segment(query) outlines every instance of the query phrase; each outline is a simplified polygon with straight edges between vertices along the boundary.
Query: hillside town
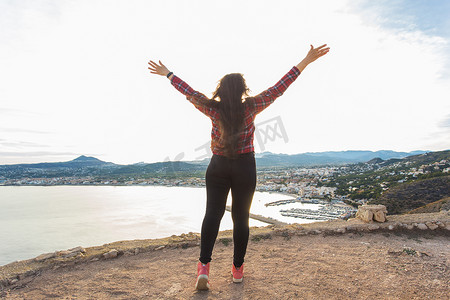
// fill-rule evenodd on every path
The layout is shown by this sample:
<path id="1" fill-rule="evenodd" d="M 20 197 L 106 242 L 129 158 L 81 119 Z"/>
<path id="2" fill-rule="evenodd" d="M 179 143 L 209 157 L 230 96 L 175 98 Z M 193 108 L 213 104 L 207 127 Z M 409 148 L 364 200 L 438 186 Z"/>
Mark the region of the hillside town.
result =
<path id="1" fill-rule="evenodd" d="M 319 168 L 293 168 L 283 169 L 269 168 L 258 171 L 256 191 L 263 192 L 269 192 L 286 194 L 293 197 L 293 201 L 301 203 L 321 204 L 320 210 L 310 209 L 284 211 L 280 209 L 280 215 L 296 218 L 315 220 L 326 220 L 351 217 L 354 208 L 343 203 L 344 197 L 336 197 L 335 194 L 336 187 L 317 186 L 317 183 L 335 172 L 336 167 L 323 167 Z M 84 177 L 66 177 L 44 178 L 25 178 L 14 180 L 3 180 L 0 185 L 41 185 L 45 186 L 66 185 L 90 185 L 97 186 L 101 185 L 118 186 L 158 186 L 181 187 L 205 187 L 205 179 L 198 177 L 179 177 L 167 178 L 161 177 L 139 178 L 130 177 L 118 179 L 102 179 L 91 176 Z M 269 205 L 280 206 L 287 203 L 269 203 Z"/>
<path id="2" fill-rule="evenodd" d="M 437 173 L 448 174 L 450 170 L 450 161 L 444 159 L 433 163 L 417 165 L 409 161 L 400 161 L 388 166 L 383 166 L 373 163 L 350 164 L 338 166 L 306 167 L 278 167 L 258 169 L 257 174 L 257 185 L 256 190 L 262 192 L 275 192 L 288 194 L 303 198 L 316 198 L 330 200 L 343 200 L 348 196 L 341 191 L 344 186 L 347 193 L 356 192 L 366 189 L 370 186 L 377 185 L 381 190 L 385 190 L 392 186 L 392 182 L 401 183 L 416 179 L 421 176 Z M 37 178 L 26 178 L 10 179 L 0 175 L 0 186 L 17 185 L 38 185 L 42 186 L 65 185 L 111 185 L 115 186 L 142 185 L 167 186 L 200 187 L 206 186 L 204 176 L 180 176 L 166 177 L 158 176 L 143 178 L 128 176 L 117 178 L 103 178 L 96 176 L 84 176 Z M 343 178 L 346 182 L 341 182 L 338 178 Z"/>
<path id="3" fill-rule="evenodd" d="M 440 176 L 448 174 L 450 169 L 450 160 L 444 159 L 427 163 L 419 163 L 415 161 L 402 160 L 391 162 L 376 159 L 365 163 L 309 167 L 266 167 L 257 169 L 257 182 L 256 191 L 265 192 L 281 193 L 291 196 L 292 200 L 282 200 L 265 204 L 269 206 L 281 206 L 279 211 L 282 216 L 296 218 L 316 220 L 347 219 L 353 215 L 357 206 L 366 203 L 372 198 L 393 186 L 428 176 Z M 170 174 L 161 172 L 157 174 L 143 176 L 139 174 L 124 176 L 105 176 L 87 175 L 34 178 L 22 178 L 10 179 L 0 174 L 0 185 L 7 186 L 27 185 L 48 186 L 64 185 L 91 186 L 157 186 L 180 187 L 205 187 L 204 172 L 199 172 L 194 175 L 189 172 L 181 172 Z M 316 209 L 309 209 L 301 206 L 287 209 L 283 209 L 286 205 L 294 202 L 316 204 L 321 205 Z"/>
<path id="4" fill-rule="evenodd" d="M 257 176 L 258 180 L 256 190 L 263 192 L 274 192 L 285 193 L 307 198 L 317 197 L 322 198 L 326 197 L 333 198 L 336 188 L 323 186 L 317 187 L 316 183 L 331 175 L 337 169 L 334 167 L 324 167 L 322 168 L 300 168 L 278 169 L 271 169 L 259 170 Z M 190 177 L 168 178 L 161 177 L 139 178 L 129 177 L 118 179 L 103 179 L 92 176 L 85 176 L 83 177 L 65 177 L 43 178 L 30 178 L 10 179 L 0 178 L 0 185 L 40 185 L 44 186 L 63 185 L 118 185 L 122 186 L 135 185 L 174 186 L 195 187 L 201 187 L 205 186 L 205 179 L 200 177 Z"/>

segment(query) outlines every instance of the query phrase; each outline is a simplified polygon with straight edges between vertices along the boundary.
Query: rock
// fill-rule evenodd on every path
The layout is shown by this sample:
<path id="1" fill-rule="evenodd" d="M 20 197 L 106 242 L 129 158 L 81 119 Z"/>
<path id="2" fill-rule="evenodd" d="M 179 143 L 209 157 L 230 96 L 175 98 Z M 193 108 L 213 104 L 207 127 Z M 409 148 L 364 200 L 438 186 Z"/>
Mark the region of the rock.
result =
<path id="1" fill-rule="evenodd" d="M 35 258 L 35 261 L 39 261 L 37 262 L 43 261 L 47 259 L 53 258 L 56 257 L 56 252 L 52 252 L 54 253 L 50 253 L 42 254 Z"/>
<path id="2" fill-rule="evenodd" d="M 373 219 L 378 222 L 382 223 L 386 221 L 386 213 L 382 211 L 377 211 L 373 213 Z"/>
<path id="3" fill-rule="evenodd" d="M 439 226 L 433 222 L 427 222 L 425 223 L 427 227 L 431 230 L 434 230 L 438 228 Z"/>
<path id="4" fill-rule="evenodd" d="M 417 226 L 417 228 L 422 230 L 426 230 L 429 228 L 423 223 L 418 223 Z"/>
<path id="5" fill-rule="evenodd" d="M 139 248 L 135 248 L 134 252 L 134 256 L 135 255 L 139 254 L 140 251 Z"/>
<path id="6" fill-rule="evenodd" d="M 358 210 L 356 216 L 360 219 L 365 222 L 371 222 L 373 219 L 373 215 L 372 211 L 368 210 Z"/>
<path id="7" fill-rule="evenodd" d="M 409 230 L 410 230 L 414 229 L 414 225 L 412 224 L 404 224 L 406 225 L 405 228 Z"/>
<path id="8" fill-rule="evenodd" d="M 69 252 L 69 253 L 63 256 L 63 258 L 69 258 L 74 257 L 80 254 L 79 252 Z"/>
<path id="9" fill-rule="evenodd" d="M 346 227 L 346 230 L 349 231 L 356 231 L 358 230 L 358 226 L 354 225 L 350 225 Z"/>
<path id="10" fill-rule="evenodd" d="M 369 224 L 367 227 L 367 229 L 370 231 L 377 230 L 381 227 L 379 225 L 373 224 Z"/>
<path id="11" fill-rule="evenodd" d="M 358 210 L 356 214 L 356 217 L 362 220 L 367 223 L 371 222 L 374 220 L 378 222 L 384 222 L 386 221 L 386 217 L 387 211 L 386 206 L 382 205 L 363 205 L 358 207 Z"/>
<path id="12" fill-rule="evenodd" d="M 394 230 L 396 228 L 395 224 L 391 224 L 388 226 L 388 230 Z"/>
<path id="13" fill-rule="evenodd" d="M 297 223 L 295 223 L 291 225 L 293 228 L 293 229 L 298 230 L 304 230 L 304 227 Z"/>
<path id="14" fill-rule="evenodd" d="M 447 224 L 445 228 L 446 230 L 450 231 L 450 224 Z"/>
<path id="15" fill-rule="evenodd" d="M 108 259 L 117 257 L 118 253 L 119 252 L 115 249 L 113 249 L 108 252 L 103 254 L 104 258 Z"/>
<path id="16" fill-rule="evenodd" d="M 82 256 L 83 253 L 86 253 L 85 249 L 83 247 L 80 246 L 66 250 L 59 251 L 55 254 L 57 254 L 57 256 L 62 256 L 60 257 L 67 258 L 74 257 L 80 255 Z"/>
<path id="17" fill-rule="evenodd" d="M 418 256 L 421 257 L 431 257 L 431 255 L 425 252 L 418 252 Z"/>
<path id="18" fill-rule="evenodd" d="M 160 250 L 166 247 L 163 245 L 161 246 L 160 246 L 154 249 L 155 250 Z"/>
<path id="19" fill-rule="evenodd" d="M 66 251 L 73 252 L 79 252 L 84 253 L 86 252 L 84 248 L 80 246 L 76 247 L 71 249 L 69 249 Z"/>
<path id="20" fill-rule="evenodd" d="M 89 261 L 94 262 L 99 260 L 99 258 L 97 257 L 94 258 Z"/>
<path id="21" fill-rule="evenodd" d="M 338 228 L 334 231 L 337 233 L 345 233 L 346 231 L 346 229 L 344 228 Z"/>
<path id="22" fill-rule="evenodd" d="M 6 286 L 10 285 L 10 284 L 8 279 L 3 279 L 5 280 L 1 280 L 0 283 L 0 288 L 4 287 L 8 287 Z"/>
<path id="23" fill-rule="evenodd" d="M 445 224 L 440 221 L 437 221 L 436 224 L 437 225 L 441 228 L 445 228 Z"/>

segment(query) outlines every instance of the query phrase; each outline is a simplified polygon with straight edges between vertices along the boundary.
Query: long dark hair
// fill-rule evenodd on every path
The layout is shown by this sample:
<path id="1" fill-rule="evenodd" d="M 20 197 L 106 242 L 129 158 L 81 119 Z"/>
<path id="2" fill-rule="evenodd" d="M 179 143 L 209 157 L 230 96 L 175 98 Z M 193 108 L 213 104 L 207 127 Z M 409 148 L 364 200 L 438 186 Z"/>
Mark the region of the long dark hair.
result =
<path id="1" fill-rule="evenodd" d="M 243 101 L 243 96 L 248 96 L 249 89 L 247 88 L 245 80 L 241 73 L 233 73 L 224 76 L 220 81 L 213 95 L 212 99 L 220 98 L 219 106 L 220 119 L 219 121 L 221 137 L 221 143 L 223 146 L 224 155 L 231 158 L 236 158 L 239 139 L 244 126 L 244 119 L 245 107 Z"/>

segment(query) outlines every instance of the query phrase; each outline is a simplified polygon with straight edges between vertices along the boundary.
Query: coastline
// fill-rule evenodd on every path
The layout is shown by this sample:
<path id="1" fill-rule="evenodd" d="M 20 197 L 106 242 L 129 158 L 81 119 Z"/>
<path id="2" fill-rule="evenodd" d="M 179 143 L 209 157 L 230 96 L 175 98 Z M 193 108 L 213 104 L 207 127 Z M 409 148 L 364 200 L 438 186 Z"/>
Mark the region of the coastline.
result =
<path id="1" fill-rule="evenodd" d="M 90 188 L 83 189 L 82 186 L 66 185 L 57 185 L 55 190 L 42 188 L 35 186 L 36 190 L 26 190 L 25 187 L 22 193 L 14 187 L 8 189 L 3 191 L 7 192 L 1 194 L 7 197 L 2 197 L 6 201 L 18 200 L 20 198 L 26 198 L 33 201 L 24 202 L 24 204 L 29 203 L 40 203 L 33 200 L 34 195 L 39 195 L 38 199 L 43 199 L 44 204 L 49 201 L 56 203 L 65 198 L 66 194 L 72 194 L 71 190 L 81 188 L 73 195 L 82 195 L 65 202 L 74 204 L 75 205 L 66 206 L 56 214 L 51 215 L 50 218 L 42 219 L 43 222 L 47 222 L 45 226 L 55 226 L 55 224 L 60 224 L 56 220 L 49 223 L 45 220 L 54 220 L 51 218 L 60 218 L 61 216 L 72 217 L 70 211 L 78 211 L 79 209 L 83 209 L 92 205 L 92 201 L 88 201 L 92 195 L 98 194 L 98 191 L 102 191 L 101 199 L 103 198 L 100 207 L 104 206 L 112 208 L 109 214 L 96 219 L 104 220 L 103 224 L 110 224 L 107 226 L 101 226 L 94 232 L 92 241 L 90 240 L 90 235 L 85 235 L 81 241 L 80 239 L 73 241 L 69 238 L 65 238 L 61 240 L 57 238 L 50 239 L 50 235 L 45 245 L 33 253 L 30 253 L 33 251 L 27 251 L 27 242 L 18 244 L 16 243 L 5 243 L 3 248 L 2 263 L 8 263 L 20 259 L 24 259 L 43 252 L 52 251 L 59 248 L 61 241 L 65 244 L 61 247 L 74 247 L 78 245 L 92 246 L 102 243 L 107 243 L 119 240 L 123 240 L 130 236 L 136 239 L 148 239 L 159 238 L 175 234 L 179 234 L 190 231 L 198 231 L 199 226 L 192 226 L 192 223 L 202 219 L 200 217 L 192 218 L 187 227 L 178 225 L 171 221 L 171 224 L 175 226 L 175 230 L 166 230 L 161 234 L 160 229 L 156 229 L 159 227 L 153 227 L 156 230 L 150 230 L 150 234 L 145 233 L 141 234 L 140 228 L 144 228 L 139 224 L 145 224 L 141 222 L 154 222 L 151 220 L 162 220 L 159 224 L 168 224 L 157 215 L 161 215 L 162 206 L 168 207 L 168 209 L 163 209 L 164 212 L 162 216 L 167 215 L 169 219 L 173 212 L 180 213 L 179 207 L 184 206 L 188 203 L 195 203 L 196 206 L 204 204 L 202 200 L 203 194 L 202 189 L 193 189 L 190 191 L 184 191 L 185 187 L 189 188 L 197 186 L 187 186 L 141 185 L 123 185 L 119 186 L 120 190 L 115 190 L 116 185 L 95 185 L 87 186 Z M 277 218 L 279 215 L 277 210 L 266 211 L 262 205 L 268 201 L 273 201 L 282 198 L 288 198 L 297 199 L 296 195 L 285 193 L 258 191 L 260 201 L 257 206 L 255 201 L 255 208 L 249 217 L 260 222 L 255 222 L 249 224 L 252 226 L 265 226 L 265 224 L 285 225 L 296 222 L 297 223 L 308 223 L 296 218 L 292 218 L 292 221 L 286 218 Z M 139 195 L 148 195 L 147 199 L 153 199 L 151 195 L 154 195 L 151 188 L 160 188 L 163 195 L 169 195 L 169 188 L 177 188 L 181 193 L 176 192 L 177 196 L 171 197 L 171 199 L 184 199 L 180 202 L 171 201 L 172 205 L 168 205 L 167 200 L 157 201 L 151 201 L 154 203 L 161 203 L 154 206 L 140 206 L 146 203 L 152 203 L 141 196 L 135 197 Z M 135 210 L 130 212 L 125 213 L 123 210 L 122 188 L 126 193 L 128 195 L 132 195 L 129 199 L 136 199 L 138 206 L 131 206 L 129 207 L 135 207 Z M 135 223 L 129 230 L 133 230 L 137 232 L 132 235 L 129 231 L 125 234 L 119 234 L 124 227 L 119 227 L 120 224 L 126 224 L 123 226 L 130 226 Z M 31 225 L 32 226 L 31 222 L 25 223 L 21 221 L 15 226 L 19 230 Z M 8 220 L 15 221 L 9 217 L 6 209 L 3 221 L 3 226 L 9 226 Z M 90 212 L 87 212 L 82 219 L 76 219 L 83 224 L 86 224 L 90 222 L 88 217 Z M 224 222 L 229 224 L 220 229 L 222 230 L 231 229 L 232 227 L 231 218 L 227 218 Z M 193 193 L 196 195 L 188 202 L 184 201 L 186 192 Z M 68 227 L 68 222 L 64 222 L 60 228 L 67 228 L 61 230 L 69 232 L 73 232 L 73 230 Z M 127 189 L 129 187 L 137 191 L 142 191 L 137 194 L 129 193 Z M 41 232 L 37 230 L 33 231 L 35 236 L 42 236 Z M 152 228 L 152 224 L 156 224 L 158 223 L 145 223 L 146 228 Z M 154 213 L 150 213 L 140 214 L 142 209 Z M 122 207 L 120 213 L 114 214 L 118 207 Z M 136 187 L 150 187 L 148 191 Z M 113 194 L 103 193 L 105 188 Z M 111 195 L 115 195 L 117 194 L 122 195 L 118 197 L 111 198 Z M 14 251 L 14 247 L 19 246 L 18 251 Z M 101 217 L 97 214 L 92 214 L 92 216 Z M 14 195 L 14 198 L 9 198 L 9 195 Z M 80 226 L 81 230 L 85 230 L 86 228 Z M 136 207 L 140 207 L 140 209 L 136 211 Z M 12 234 L 17 230 L 12 230 L 11 233 Z M 190 212 L 188 216 L 193 216 Z M 99 230 L 104 230 L 101 234 Z M 125 200 L 129 203 L 130 203 L 130 200 Z M 198 199 L 193 202 L 194 198 Z M 29 209 L 30 205 L 26 205 Z M 160 231 L 160 235 L 156 233 Z M 21 253 L 25 251 L 25 255 Z M 171 206 L 176 203 L 176 206 Z M 26 249 L 23 251 L 20 249 Z M 102 190 L 97 190 L 98 188 Z"/>
<path id="2" fill-rule="evenodd" d="M 89 248 L 78 247 L 71 249 L 42 254 L 34 258 L 20 261 L 16 261 L 0 267 L 0 287 L 4 288 L 18 284 L 27 278 L 38 276 L 45 270 L 55 270 L 61 268 L 107 260 L 123 257 L 139 255 L 141 253 L 173 249 L 186 249 L 199 246 L 200 240 L 200 234 L 191 232 L 186 234 L 176 235 L 160 239 L 131 240 L 119 241 Z M 281 226 L 271 225 L 263 227 L 251 227 L 249 240 L 253 242 L 280 237 L 284 237 L 287 242 L 294 236 L 306 236 L 323 235 L 323 237 L 356 233 L 367 234 L 385 233 L 404 234 L 415 236 L 427 234 L 442 236 L 448 240 L 450 229 L 450 212 L 446 211 L 435 213 L 404 215 L 389 215 L 386 223 L 365 223 L 358 219 L 351 219 L 347 221 L 337 220 L 304 224 L 293 224 Z M 232 242 L 232 229 L 219 232 L 216 243 L 227 245 Z"/>
<path id="3" fill-rule="evenodd" d="M 268 224 L 281 226 L 285 225 L 289 225 L 287 223 L 283 222 L 280 221 L 269 217 L 265 217 L 261 215 L 257 214 L 249 213 L 250 218 L 263 222 Z M 227 205 L 225 210 L 231 212 L 231 206 Z"/>
<path id="4" fill-rule="evenodd" d="M 5 209 L 0 212 L 0 225 L 4 228 L 10 228 L 3 236 L 3 242 L 0 246 L 0 265 L 24 259 L 57 249 L 67 249 L 82 245 L 87 247 L 127 239 L 151 239 L 189 232 L 199 232 L 206 204 L 205 189 L 194 186 L 134 185 L 85 185 L 33 186 L 8 186 L 0 189 L 0 202 Z M 286 197 L 275 193 L 257 192 L 255 198 L 264 202 L 277 200 Z M 227 216 L 222 220 L 220 230 L 231 229 L 233 225 L 230 213 L 226 212 Z M 265 226 L 271 223 L 261 222 L 261 218 L 252 218 L 249 226 Z M 251 212 L 276 219 L 276 214 L 262 210 L 256 210 Z M 50 210 L 44 210 L 40 208 L 51 206 Z"/>

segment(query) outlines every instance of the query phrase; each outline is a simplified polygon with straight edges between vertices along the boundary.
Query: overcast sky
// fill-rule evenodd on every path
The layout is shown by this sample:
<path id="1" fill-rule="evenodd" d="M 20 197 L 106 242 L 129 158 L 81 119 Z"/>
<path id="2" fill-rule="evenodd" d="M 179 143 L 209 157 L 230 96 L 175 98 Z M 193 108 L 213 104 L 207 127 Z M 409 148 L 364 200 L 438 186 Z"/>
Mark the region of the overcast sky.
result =
<path id="1" fill-rule="evenodd" d="M 210 140 L 211 121 L 198 111 L 162 77 L 150 74 L 147 69 L 148 59 L 161 60 L 172 71 L 196 89 L 210 97 L 220 78 L 229 73 L 243 73 L 254 96 L 274 84 L 306 55 L 310 44 L 317 46 L 326 43 L 332 48 L 329 54 L 310 65 L 291 86 L 281 98 L 256 118 L 260 136 L 255 142 L 257 152 L 294 153 L 349 150 L 392 150 L 401 151 L 450 149 L 450 1 L 423 0 L 393 1 L 260 1 L 207 1 L 138 1 L 96 0 L 82 1 L 0 0 L 0 164 L 71 160 L 82 154 L 117 163 L 152 162 L 177 159 L 190 160 L 206 156 L 205 146 Z M 262 138 L 271 134 L 271 140 Z"/>

